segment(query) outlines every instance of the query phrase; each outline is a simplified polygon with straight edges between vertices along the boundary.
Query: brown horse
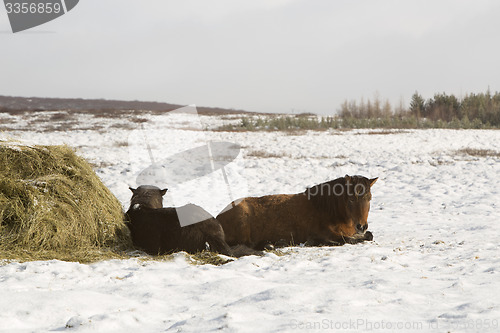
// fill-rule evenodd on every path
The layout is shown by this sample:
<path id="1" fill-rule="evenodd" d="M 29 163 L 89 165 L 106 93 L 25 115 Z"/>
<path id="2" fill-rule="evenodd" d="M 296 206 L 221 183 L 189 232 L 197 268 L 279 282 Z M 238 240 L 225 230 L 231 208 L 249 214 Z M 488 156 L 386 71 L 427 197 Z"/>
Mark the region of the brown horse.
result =
<path id="1" fill-rule="evenodd" d="M 378 178 L 370 179 L 360 176 L 347 176 L 314 186 L 302 193 L 289 195 L 282 194 L 259 197 L 251 197 L 243 199 L 237 204 L 233 203 L 217 216 L 217 220 L 222 224 L 228 244 L 244 244 L 256 249 L 261 249 L 270 244 L 283 245 L 306 243 L 306 245 L 342 245 L 346 243 L 353 244 L 373 239 L 372 233 L 367 230 L 368 226 L 367 222 L 371 197 L 371 188 Z"/>
<path id="2" fill-rule="evenodd" d="M 148 253 L 153 255 L 169 253 L 177 251 L 185 251 L 189 253 L 195 253 L 207 249 L 216 252 L 230 256 L 261 255 L 262 253 L 241 245 L 230 248 L 225 241 L 224 232 L 219 222 L 209 213 L 198 205 L 190 204 L 176 208 L 163 208 L 163 195 L 168 191 L 151 185 L 141 185 L 137 189 L 129 188 L 133 193 L 129 209 L 126 214 L 126 223 L 131 233 L 133 244 Z M 179 215 L 183 220 L 185 226 L 181 226 Z"/>

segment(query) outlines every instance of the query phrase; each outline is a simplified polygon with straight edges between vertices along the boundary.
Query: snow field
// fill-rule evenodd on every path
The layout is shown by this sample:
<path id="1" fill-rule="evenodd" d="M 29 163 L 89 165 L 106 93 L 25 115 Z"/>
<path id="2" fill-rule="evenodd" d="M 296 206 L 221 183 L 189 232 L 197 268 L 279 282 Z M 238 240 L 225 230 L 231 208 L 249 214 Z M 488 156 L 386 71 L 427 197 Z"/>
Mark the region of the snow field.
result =
<path id="1" fill-rule="evenodd" d="M 361 331 L 399 332 L 405 331 L 497 332 L 500 318 L 500 251 L 499 201 L 500 177 L 500 131 L 448 130 L 416 130 L 385 134 L 375 134 L 368 130 L 337 132 L 222 132 L 200 131 L 198 121 L 212 129 L 223 121 L 217 117 L 148 116 L 147 129 L 156 155 L 165 156 L 202 144 L 208 140 L 236 142 L 243 147 L 239 157 L 227 167 L 231 191 L 227 191 L 220 172 L 182 184 L 168 184 L 170 195 L 166 204 L 198 203 L 214 214 L 228 204 L 231 198 L 282 193 L 297 193 L 312 185 L 349 174 L 380 178 L 372 189 L 373 198 L 368 227 L 374 233 L 374 242 L 339 247 L 309 248 L 294 247 L 285 249 L 285 256 L 245 257 L 219 267 L 193 265 L 188 257 L 180 252 L 173 260 L 160 262 L 138 259 L 104 261 L 88 265 L 55 261 L 19 263 L 3 263 L 0 267 L 0 330 L 14 332 L 65 330 L 87 332 L 105 331 L 109 332 L 164 331 L 200 332 L 221 330 L 230 332 Z M 127 209 L 130 196 L 129 186 L 135 186 L 135 176 L 150 163 L 147 156 L 130 157 L 130 128 L 113 127 L 110 119 L 104 130 L 81 129 L 63 132 L 49 132 L 14 128 L 0 134 L 0 138 L 13 137 L 27 143 L 46 144 L 68 144 L 96 165 L 96 172 Z M 459 151 L 466 148 L 493 150 L 498 154 L 484 157 L 472 156 Z"/>

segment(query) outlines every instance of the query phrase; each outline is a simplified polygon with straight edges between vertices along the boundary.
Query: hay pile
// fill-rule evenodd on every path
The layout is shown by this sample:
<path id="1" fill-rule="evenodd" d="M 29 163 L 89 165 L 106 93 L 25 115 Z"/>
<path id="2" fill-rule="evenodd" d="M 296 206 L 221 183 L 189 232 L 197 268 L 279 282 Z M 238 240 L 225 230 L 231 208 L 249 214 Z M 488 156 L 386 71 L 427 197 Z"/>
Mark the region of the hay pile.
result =
<path id="1" fill-rule="evenodd" d="M 131 246 L 128 230 L 124 223 L 121 204 L 103 184 L 86 161 L 76 155 L 72 149 L 66 146 L 26 146 L 10 142 L 0 142 L 0 258 L 27 260 L 52 258 L 65 260 L 88 261 L 121 256 L 119 252 Z"/>

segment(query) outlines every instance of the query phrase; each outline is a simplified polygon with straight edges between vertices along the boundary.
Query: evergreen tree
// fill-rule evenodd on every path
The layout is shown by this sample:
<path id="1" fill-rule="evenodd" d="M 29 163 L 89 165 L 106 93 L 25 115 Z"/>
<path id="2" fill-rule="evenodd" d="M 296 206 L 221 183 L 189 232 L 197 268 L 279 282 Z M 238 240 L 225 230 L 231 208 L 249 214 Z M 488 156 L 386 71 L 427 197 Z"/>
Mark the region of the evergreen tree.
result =
<path id="1" fill-rule="evenodd" d="M 413 95 L 410 104 L 410 112 L 419 120 L 422 116 L 424 117 L 428 116 L 425 113 L 425 101 L 420 94 L 416 91 Z"/>

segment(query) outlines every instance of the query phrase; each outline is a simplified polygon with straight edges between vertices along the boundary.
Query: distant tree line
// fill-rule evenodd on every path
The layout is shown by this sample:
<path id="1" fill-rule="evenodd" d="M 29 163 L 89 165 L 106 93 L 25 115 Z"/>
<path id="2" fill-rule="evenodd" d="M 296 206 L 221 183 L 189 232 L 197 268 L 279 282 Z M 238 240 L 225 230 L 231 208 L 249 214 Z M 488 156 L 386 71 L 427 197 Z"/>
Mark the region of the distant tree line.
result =
<path id="1" fill-rule="evenodd" d="M 401 99 L 395 107 L 387 100 L 381 100 L 377 93 L 373 99 L 347 100 L 342 103 L 336 115 L 323 117 L 308 113 L 293 115 L 278 115 L 244 116 L 239 124 L 226 124 L 217 129 L 224 131 L 239 131 L 243 130 L 256 131 L 265 130 L 269 131 L 278 130 L 315 130 L 369 128 L 403 129 L 422 128 L 482 129 L 493 128 L 500 128 L 500 92 L 491 93 L 488 88 L 487 93 L 469 94 L 462 98 L 457 98 L 454 94 L 439 93 L 426 100 L 416 91 L 412 97 L 408 108 Z"/>
<path id="2" fill-rule="evenodd" d="M 346 101 L 342 104 L 339 110 L 339 116 L 346 125 L 353 123 L 372 124 L 378 127 L 385 127 L 391 124 L 398 127 L 431 128 L 500 128 L 500 92 L 491 93 L 488 88 L 487 93 L 471 93 L 462 98 L 457 98 L 454 94 L 438 93 L 426 100 L 417 91 L 413 95 L 407 109 L 402 101 L 394 108 L 386 99 L 383 103 L 376 94 L 374 100 Z"/>

